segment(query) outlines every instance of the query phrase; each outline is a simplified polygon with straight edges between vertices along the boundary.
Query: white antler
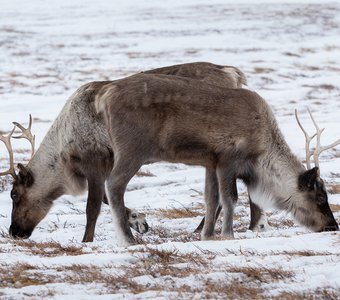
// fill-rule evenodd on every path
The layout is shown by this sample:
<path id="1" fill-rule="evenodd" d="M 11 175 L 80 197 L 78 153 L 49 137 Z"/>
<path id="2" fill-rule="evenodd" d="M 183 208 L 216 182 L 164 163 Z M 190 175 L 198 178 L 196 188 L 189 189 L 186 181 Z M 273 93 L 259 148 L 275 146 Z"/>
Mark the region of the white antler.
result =
<path id="1" fill-rule="evenodd" d="M 15 180 L 17 177 L 17 176 L 15 172 L 14 162 L 12 145 L 10 140 L 15 130 L 16 126 L 14 126 L 13 130 L 6 136 L 0 135 L 0 139 L 5 145 L 9 153 L 9 157 L 10 167 L 7 171 L 3 172 L 0 173 L 0 176 L 9 175 L 11 175 Z"/>
<path id="2" fill-rule="evenodd" d="M 317 141 L 316 148 L 315 148 L 313 156 L 315 165 L 317 167 L 319 167 L 319 157 L 322 152 L 329 149 L 334 147 L 340 144 L 340 139 L 339 139 L 333 143 L 326 146 L 321 146 L 320 139 L 321 135 L 325 128 L 320 129 L 317 124 L 309 108 L 308 107 L 308 111 L 315 127 L 317 131 Z"/>
<path id="3" fill-rule="evenodd" d="M 313 136 L 309 136 L 308 134 L 301 124 L 298 117 L 297 111 L 295 108 L 295 115 L 297 122 L 299 126 L 303 132 L 305 136 L 305 145 L 306 159 L 306 163 L 307 169 L 311 169 L 310 157 L 313 155 L 313 152 L 310 151 L 310 143 L 315 136 L 317 135 L 316 132 Z"/>
<path id="4" fill-rule="evenodd" d="M 32 151 L 31 157 L 33 157 L 35 150 L 35 135 L 33 135 L 31 131 L 32 123 L 32 117 L 30 113 L 29 118 L 29 124 L 28 128 L 23 127 L 22 125 L 17 122 L 13 122 L 13 124 L 17 126 L 22 132 L 23 133 L 19 136 L 13 136 L 13 138 L 17 138 L 17 139 L 21 138 L 25 138 L 26 139 L 30 142 Z"/>

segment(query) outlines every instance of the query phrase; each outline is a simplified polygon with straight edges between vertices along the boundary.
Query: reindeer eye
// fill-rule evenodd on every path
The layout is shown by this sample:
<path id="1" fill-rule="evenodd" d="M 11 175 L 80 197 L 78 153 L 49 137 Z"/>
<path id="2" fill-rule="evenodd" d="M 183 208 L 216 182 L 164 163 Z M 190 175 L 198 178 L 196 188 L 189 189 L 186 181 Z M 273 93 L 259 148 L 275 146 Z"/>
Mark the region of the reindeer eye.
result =
<path id="1" fill-rule="evenodd" d="M 17 202 L 18 200 L 18 194 L 14 191 L 12 189 L 11 193 L 11 197 L 14 202 Z"/>
<path id="2" fill-rule="evenodd" d="M 135 219 L 136 217 L 137 219 L 137 215 L 138 214 L 135 213 L 131 214 L 131 217 Z"/>

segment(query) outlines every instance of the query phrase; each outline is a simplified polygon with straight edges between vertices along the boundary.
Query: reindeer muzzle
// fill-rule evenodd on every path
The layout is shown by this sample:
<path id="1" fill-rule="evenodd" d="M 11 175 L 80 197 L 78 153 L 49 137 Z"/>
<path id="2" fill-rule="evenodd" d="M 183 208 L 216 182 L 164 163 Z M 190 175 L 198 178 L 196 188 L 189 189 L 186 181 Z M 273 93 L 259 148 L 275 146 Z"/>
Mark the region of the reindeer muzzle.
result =
<path id="1" fill-rule="evenodd" d="M 325 226 L 323 229 L 323 231 L 338 231 L 339 229 L 338 225 L 331 225 L 329 226 Z"/>
<path id="2" fill-rule="evenodd" d="M 20 228 L 14 225 L 11 225 L 9 229 L 9 233 L 13 238 L 17 238 L 26 239 L 30 237 L 32 233 L 32 230 L 23 230 Z"/>

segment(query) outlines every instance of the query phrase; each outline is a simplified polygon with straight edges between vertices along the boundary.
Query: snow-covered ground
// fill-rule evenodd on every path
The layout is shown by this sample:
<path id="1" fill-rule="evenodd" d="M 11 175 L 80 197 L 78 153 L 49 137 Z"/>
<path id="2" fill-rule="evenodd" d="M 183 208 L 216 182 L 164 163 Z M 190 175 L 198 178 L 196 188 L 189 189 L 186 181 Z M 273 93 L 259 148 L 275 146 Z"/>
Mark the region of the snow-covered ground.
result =
<path id="1" fill-rule="evenodd" d="M 143 70 L 167 65 L 196 61 L 206 61 L 239 67 L 248 76 L 248 87 L 256 91 L 270 103 L 286 138 L 294 153 L 302 160 L 304 155 L 304 140 L 294 118 L 294 108 L 298 109 L 303 123 L 311 133 L 313 127 L 306 110 L 307 106 L 311 108 L 320 126 L 326 128 L 322 142 L 328 144 L 340 138 L 340 1 L 248 0 L 230 1 L 224 0 L 108 1 L 71 0 L 67 1 L 21 0 L 0 1 L 0 131 L 4 133 L 10 131 L 12 120 L 27 124 L 29 112 L 36 118 L 33 127 L 38 145 L 70 94 L 79 86 L 89 81 L 114 79 Z M 201 242 L 197 234 L 192 233 L 204 214 L 203 195 L 204 169 L 177 164 L 159 163 L 142 168 L 155 176 L 141 176 L 133 178 L 126 194 L 126 205 L 146 213 L 151 230 L 146 234 L 136 236 L 141 245 L 125 248 L 117 246 L 115 230 L 108 206 L 103 206 L 97 225 L 95 243 L 81 244 L 85 223 L 86 194 L 76 197 L 64 196 L 57 200 L 50 213 L 38 226 L 28 241 L 16 241 L 8 237 L 12 204 L 9 196 L 10 184 L 1 179 L 0 192 L 0 299 L 122 299 L 205 299 L 258 299 L 263 298 L 286 299 L 338 299 L 340 294 L 340 236 L 338 232 L 312 233 L 298 225 L 286 213 L 275 211 L 268 212 L 271 230 L 261 233 L 246 231 L 249 224 L 249 207 L 243 184 L 239 184 L 240 197 L 235 214 L 236 239 Z M 340 223 L 340 147 L 325 152 L 321 157 L 321 173 L 330 192 L 329 197 L 336 219 Z M 14 141 L 16 161 L 27 161 L 30 155 L 28 142 Z M 7 168 L 7 154 L 4 146 L 0 144 L 0 170 Z"/>

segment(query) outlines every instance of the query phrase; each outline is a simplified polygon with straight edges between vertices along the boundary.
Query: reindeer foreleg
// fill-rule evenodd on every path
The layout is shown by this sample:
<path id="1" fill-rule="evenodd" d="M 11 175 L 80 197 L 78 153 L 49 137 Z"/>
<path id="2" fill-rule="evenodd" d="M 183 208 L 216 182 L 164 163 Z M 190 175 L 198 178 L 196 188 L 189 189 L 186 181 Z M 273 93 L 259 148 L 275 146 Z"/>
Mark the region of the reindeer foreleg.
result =
<path id="1" fill-rule="evenodd" d="M 88 180 L 88 195 L 86 211 L 87 222 L 84 236 L 82 242 L 92 242 L 94 238 L 94 234 L 95 230 L 96 222 L 100 212 L 101 204 L 104 194 L 104 179 L 94 178 L 89 177 Z"/>

